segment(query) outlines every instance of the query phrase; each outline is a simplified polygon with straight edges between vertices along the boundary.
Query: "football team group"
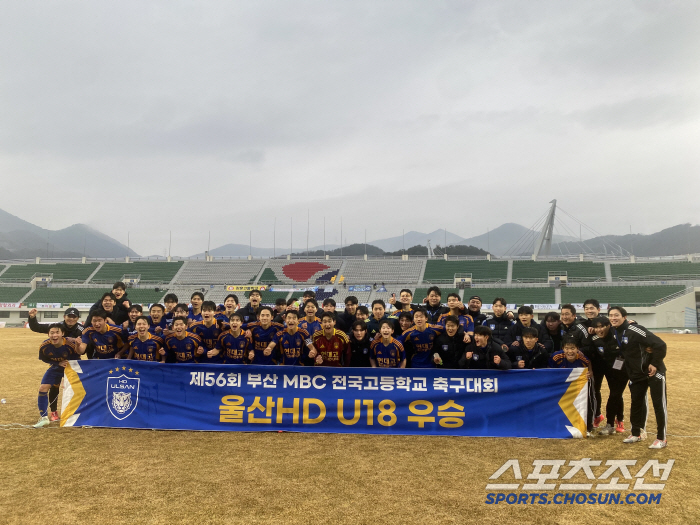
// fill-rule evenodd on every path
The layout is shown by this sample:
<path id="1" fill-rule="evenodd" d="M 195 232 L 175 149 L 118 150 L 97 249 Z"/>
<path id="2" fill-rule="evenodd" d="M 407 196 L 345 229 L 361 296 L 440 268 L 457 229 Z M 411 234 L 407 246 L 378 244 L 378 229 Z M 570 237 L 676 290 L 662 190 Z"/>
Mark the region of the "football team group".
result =
<path id="1" fill-rule="evenodd" d="M 596 299 L 585 300 L 582 318 L 572 304 L 562 305 L 559 312 L 547 312 L 541 325 L 535 321 L 532 307 L 520 306 L 515 313 L 508 311 L 505 298 L 493 299 L 491 313 L 482 313 L 481 297 L 474 295 L 464 304 L 457 293 L 449 293 L 444 304 L 440 287 L 432 286 L 423 300 L 414 304 L 411 290 L 403 289 L 389 300 L 389 305 L 379 298 L 370 305 L 360 305 L 356 297 L 347 296 L 343 311 L 336 311 L 336 303 L 331 297 L 318 304 L 313 291 L 304 291 L 302 298 L 278 299 L 274 305 L 265 305 L 262 291 L 251 290 L 248 304 L 242 307 L 236 294 L 229 294 L 221 305 L 205 300 L 201 292 L 192 293 L 189 304 L 181 303 L 173 293 L 165 295 L 163 304 L 153 304 L 147 309 L 129 301 L 125 283 L 118 282 L 90 310 L 84 325 L 79 322 L 80 314 L 76 308 L 68 308 L 61 323 L 39 324 L 36 310 L 29 311 L 29 328 L 49 335 L 40 347 L 39 358 L 50 365 L 41 382 L 38 398 L 40 418 L 35 427 L 43 427 L 59 419 L 57 401 L 65 366 L 83 355 L 90 359 L 129 359 L 173 364 L 184 363 L 419 368 L 497 369 L 584 368 L 589 378 L 587 434 L 611 434 L 625 431 L 623 394 L 628 385 L 631 397 L 630 417 L 631 433 L 623 442 L 634 443 L 645 440 L 649 390 L 657 421 L 657 437 L 649 448 L 658 449 L 666 446 L 666 345 L 658 336 L 629 319 L 625 308 L 612 305 L 604 316 Z M 609 392 L 604 414 L 601 409 L 603 379 L 607 382 Z"/>

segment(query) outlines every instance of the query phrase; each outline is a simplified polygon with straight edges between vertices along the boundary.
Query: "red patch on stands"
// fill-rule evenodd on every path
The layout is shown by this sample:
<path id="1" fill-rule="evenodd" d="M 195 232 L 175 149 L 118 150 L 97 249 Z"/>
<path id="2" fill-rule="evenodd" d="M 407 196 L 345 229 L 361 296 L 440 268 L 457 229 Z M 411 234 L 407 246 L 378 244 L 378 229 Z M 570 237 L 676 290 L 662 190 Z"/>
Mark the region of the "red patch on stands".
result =
<path id="1" fill-rule="evenodd" d="M 299 262 L 286 265 L 282 268 L 282 270 L 285 276 L 296 281 L 303 282 L 308 281 L 312 276 L 320 271 L 329 269 L 330 267 L 324 264 L 316 262 Z"/>

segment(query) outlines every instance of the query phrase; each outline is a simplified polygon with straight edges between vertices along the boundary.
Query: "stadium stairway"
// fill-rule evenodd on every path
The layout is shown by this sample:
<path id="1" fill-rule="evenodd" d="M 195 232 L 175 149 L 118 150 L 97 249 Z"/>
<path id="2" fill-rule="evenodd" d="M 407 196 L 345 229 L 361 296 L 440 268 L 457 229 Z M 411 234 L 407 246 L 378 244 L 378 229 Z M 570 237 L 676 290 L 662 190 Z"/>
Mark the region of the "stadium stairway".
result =
<path id="1" fill-rule="evenodd" d="M 104 265 L 104 261 L 102 262 L 100 262 L 97 267 L 88 277 L 84 282 L 85 283 L 89 283 L 92 278 L 97 274 L 103 266 Z"/>
<path id="2" fill-rule="evenodd" d="M 169 284 L 172 284 L 177 283 L 180 276 L 183 272 L 187 266 L 189 261 L 185 260 L 184 262 L 177 272 L 173 277 Z"/>

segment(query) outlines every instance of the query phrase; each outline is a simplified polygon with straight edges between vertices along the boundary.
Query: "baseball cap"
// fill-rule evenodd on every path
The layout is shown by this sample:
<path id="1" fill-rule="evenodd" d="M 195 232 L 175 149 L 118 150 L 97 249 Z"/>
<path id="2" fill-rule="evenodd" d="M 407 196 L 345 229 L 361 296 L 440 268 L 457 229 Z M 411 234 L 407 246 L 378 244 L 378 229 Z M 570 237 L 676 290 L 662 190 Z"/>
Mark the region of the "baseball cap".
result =
<path id="1" fill-rule="evenodd" d="M 476 295 L 469 297 L 469 301 L 471 301 L 473 299 L 477 299 L 481 302 L 483 303 L 483 302 L 480 296 Z"/>
<path id="2" fill-rule="evenodd" d="M 64 312 L 64 316 L 73 316 L 80 317 L 80 314 L 77 308 L 71 307 L 70 307 Z"/>

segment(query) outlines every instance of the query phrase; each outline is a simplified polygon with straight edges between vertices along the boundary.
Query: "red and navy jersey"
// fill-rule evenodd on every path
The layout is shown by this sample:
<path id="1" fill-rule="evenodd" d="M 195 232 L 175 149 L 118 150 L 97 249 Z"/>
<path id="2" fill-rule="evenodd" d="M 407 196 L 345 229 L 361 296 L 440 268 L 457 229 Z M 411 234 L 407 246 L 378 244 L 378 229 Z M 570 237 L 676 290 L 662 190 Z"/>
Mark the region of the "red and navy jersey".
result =
<path id="1" fill-rule="evenodd" d="M 184 339 L 179 339 L 174 335 L 168 336 L 165 340 L 165 347 L 167 352 L 175 357 L 175 362 L 180 363 L 196 363 L 200 357 L 195 354 L 198 347 L 202 346 L 200 338 L 196 335 L 186 331 Z"/>
<path id="2" fill-rule="evenodd" d="M 314 347 L 323 358 L 323 362 L 321 366 L 348 366 L 350 361 L 350 350 L 349 337 L 343 332 L 337 329 L 333 329 L 333 334 L 330 338 L 326 337 L 322 330 L 313 334 L 312 339 Z"/>
<path id="3" fill-rule="evenodd" d="M 306 340 L 309 339 L 309 334 L 303 329 L 298 329 L 295 333 L 291 334 L 286 330 L 277 332 L 274 342 L 276 343 L 276 350 L 278 350 L 280 355 L 280 359 L 279 363 L 283 365 L 302 365 L 302 358 L 308 354 Z"/>
<path id="4" fill-rule="evenodd" d="M 313 321 L 309 322 L 305 317 L 299 319 L 298 328 L 305 330 L 309 334 L 314 334 L 322 329 L 321 326 L 320 319 L 316 316 Z"/>
<path id="5" fill-rule="evenodd" d="M 272 322 L 268 328 L 263 328 L 260 322 L 256 321 L 242 326 L 251 332 L 253 344 L 253 348 L 255 355 L 252 364 L 263 365 L 267 365 L 276 364 L 274 352 L 268 356 L 264 356 L 264 351 L 271 342 L 273 342 L 278 331 L 284 329 L 283 325 L 278 323 Z"/>
<path id="6" fill-rule="evenodd" d="M 583 353 L 579 351 L 576 359 L 572 362 L 568 361 L 563 351 L 559 351 L 552 354 L 549 361 L 550 368 L 589 368 L 590 362 Z"/>
<path id="7" fill-rule="evenodd" d="M 400 341 L 392 337 L 389 343 L 385 345 L 381 339 L 372 340 L 371 347 L 373 358 L 376 362 L 378 367 L 387 368 L 399 368 L 401 363 L 405 358 L 405 351 L 403 346 Z"/>
<path id="8" fill-rule="evenodd" d="M 204 324 L 204 320 L 203 321 L 195 322 L 189 326 L 188 331 L 198 336 L 202 341 L 202 343 L 205 348 L 205 353 L 199 358 L 199 362 L 204 363 L 223 363 L 223 357 L 220 352 L 219 355 L 210 358 L 206 356 L 206 352 L 216 348 L 216 344 L 221 334 L 228 330 L 229 326 L 218 321 L 214 321 L 212 325 L 208 327 Z"/>
<path id="9" fill-rule="evenodd" d="M 468 314 L 463 315 L 458 315 L 457 317 L 460 325 L 465 332 L 474 332 L 474 321 L 472 316 Z M 446 318 L 450 315 L 454 315 L 449 312 L 447 312 L 440 315 L 436 323 L 445 326 Z"/>
<path id="10" fill-rule="evenodd" d="M 220 350 L 220 355 L 225 364 L 245 364 L 248 354 L 252 347 L 252 340 L 246 336 L 242 330 L 239 336 L 234 336 L 230 330 L 221 334 L 218 339 L 215 347 Z"/>
<path id="11" fill-rule="evenodd" d="M 137 334 L 135 334 L 129 337 L 129 349 L 134 351 L 133 358 L 134 360 L 147 361 L 159 361 L 160 355 L 159 350 L 164 347 L 164 342 L 161 337 L 148 333 L 146 341 L 141 341 Z"/>
<path id="12" fill-rule="evenodd" d="M 443 325 L 439 325 L 428 324 L 423 332 L 414 326 L 405 331 L 398 339 L 403 345 L 405 349 L 409 349 L 411 354 L 410 365 L 413 368 L 434 368 L 435 366 L 433 359 L 433 345 L 435 340 L 444 330 Z"/>
<path id="13" fill-rule="evenodd" d="M 65 337 L 60 340 L 60 344 L 58 347 L 53 345 L 49 339 L 45 340 L 40 346 L 39 353 L 39 359 L 48 364 L 55 365 L 64 360 L 79 360 L 80 356 L 77 352 L 79 343 L 71 341 L 67 341 Z"/>
<path id="14" fill-rule="evenodd" d="M 126 346 L 127 332 L 123 327 L 109 324 L 105 324 L 107 328 L 105 333 L 101 333 L 91 326 L 84 330 L 81 337 L 83 343 L 87 344 L 92 343 L 95 350 L 93 358 L 98 359 L 108 359 L 113 358 Z"/>

